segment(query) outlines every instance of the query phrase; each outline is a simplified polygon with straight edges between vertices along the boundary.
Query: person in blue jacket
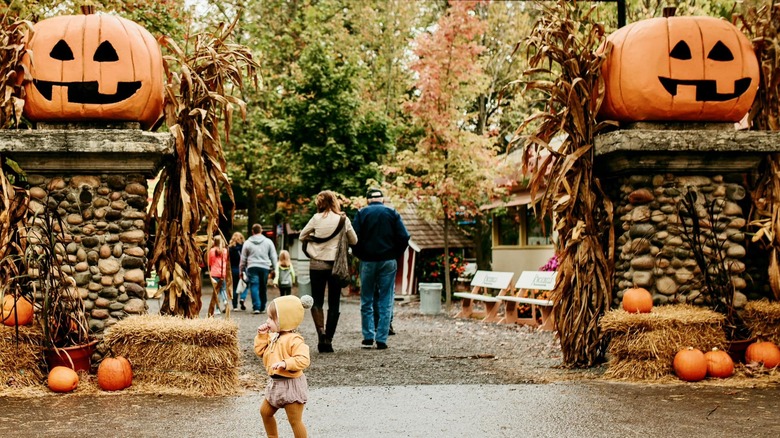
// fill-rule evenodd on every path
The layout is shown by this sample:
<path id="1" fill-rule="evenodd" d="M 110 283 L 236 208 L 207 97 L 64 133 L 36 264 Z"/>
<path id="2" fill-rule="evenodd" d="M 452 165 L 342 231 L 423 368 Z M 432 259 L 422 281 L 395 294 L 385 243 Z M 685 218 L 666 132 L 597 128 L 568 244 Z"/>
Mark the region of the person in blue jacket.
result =
<path id="1" fill-rule="evenodd" d="M 377 349 L 386 349 L 391 319 L 393 311 L 395 280 L 397 269 L 397 259 L 402 256 L 407 247 L 410 237 L 400 215 L 396 210 L 384 205 L 384 196 L 380 189 L 372 188 L 367 193 L 368 205 L 357 212 L 352 223 L 359 241 L 353 248 L 353 254 L 360 259 L 361 299 L 361 320 L 363 340 L 362 348 L 372 348 L 375 341 Z M 375 298 L 379 315 L 378 323 L 375 323 Z"/>

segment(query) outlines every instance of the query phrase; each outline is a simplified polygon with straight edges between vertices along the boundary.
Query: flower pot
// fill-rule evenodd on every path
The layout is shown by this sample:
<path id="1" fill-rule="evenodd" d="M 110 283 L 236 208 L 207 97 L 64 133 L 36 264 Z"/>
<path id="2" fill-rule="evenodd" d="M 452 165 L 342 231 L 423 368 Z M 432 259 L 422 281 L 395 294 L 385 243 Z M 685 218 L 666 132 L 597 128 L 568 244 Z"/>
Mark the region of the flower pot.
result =
<path id="1" fill-rule="evenodd" d="M 91 357 L 95 350 L 98 340 L 94 340 L 86 344 L 55 349 L 48 349 L 44 350 L 45 359 L 49 370 L 57 366 L 62 366 L 73 369 L 75 371 L 84 371 L 89 372 L 91 364 Z"/>

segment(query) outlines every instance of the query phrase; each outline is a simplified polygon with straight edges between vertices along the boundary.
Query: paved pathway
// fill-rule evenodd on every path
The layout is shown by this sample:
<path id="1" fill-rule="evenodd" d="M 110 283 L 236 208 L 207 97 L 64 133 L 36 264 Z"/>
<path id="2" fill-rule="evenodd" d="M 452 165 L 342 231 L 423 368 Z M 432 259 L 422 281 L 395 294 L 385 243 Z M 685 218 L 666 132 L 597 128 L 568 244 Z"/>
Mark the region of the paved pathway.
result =
<path id="1" fill-rule="evenodd" d="M 366 437 L 589 437 L 724 437 L 777 438 L 780 434 L 780 391 L 776 389 L 734 389 L 708 387 L 569 382 L 543 385 L 453 385 L 375 387 L 338 387 L 313 389 L 304 416 L 311 437 L 361 438 Z M 263 395 L 252 393 L 239 397 L 202 398 L 138 395 L 118 395 L 95 397 L 48 397 L 32 399 L 0 399 L 0 431 L 15 437 L 240 437 L 264 436 L 258 410 Z M 281 410 L 277 415 L 282 438 L 292 435 Z"/>

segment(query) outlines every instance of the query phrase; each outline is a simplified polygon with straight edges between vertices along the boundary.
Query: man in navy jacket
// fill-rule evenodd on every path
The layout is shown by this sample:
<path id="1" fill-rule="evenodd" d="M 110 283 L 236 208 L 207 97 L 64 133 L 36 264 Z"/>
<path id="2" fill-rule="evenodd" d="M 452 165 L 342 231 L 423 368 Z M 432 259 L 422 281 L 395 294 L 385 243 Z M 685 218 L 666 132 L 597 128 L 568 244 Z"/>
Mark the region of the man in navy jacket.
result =
<path id="1" fill-rule="evenodd" d="M 358 211 L 352 223 L 354 230 L 358 237 L 358 243 L 353 249 L 353 254 L 361 260 L 360 268 L 361 288 L 361 318 L 363 339 L 362 348 L 372 348 L 374 341 L 377 349 L 386 349 L 393 309 L 395 278 L 397 270 L 397 260 L 405 251 L 410 237 L 398 212 L 384 205 L 383 193 L 378 189 L 369 189 L 366 196 L 369 204 Z M 375 292 L 377 292 L 377 308 L 379 313 L 378 324 L 375 324 L 374 306 Z"/>

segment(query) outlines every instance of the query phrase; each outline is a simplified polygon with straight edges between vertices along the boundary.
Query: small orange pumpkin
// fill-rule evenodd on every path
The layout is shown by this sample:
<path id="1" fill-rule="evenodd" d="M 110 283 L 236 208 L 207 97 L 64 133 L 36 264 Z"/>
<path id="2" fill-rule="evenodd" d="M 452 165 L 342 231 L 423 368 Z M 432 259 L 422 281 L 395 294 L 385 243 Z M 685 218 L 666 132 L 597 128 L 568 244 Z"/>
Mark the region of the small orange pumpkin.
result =
<path id="1" fill-rule="evenodd" d="M 773 368 L 780 365 L 780 348 L 772 342 L 766 341 L 759 341 L 748 346 L 745 355 L 746 363 L 761 363 L 766 368 Z"/>
<path id="2" fill-rule="evenodd" d="M 613 45 L 601 69 L 605 82 L 605 96 L 599 114 L 602 118 L 621 121 L 692 121 L 737 122 L 748 112 L 757 93 L 759 78 L 759 65 L 750 40 L 736 27 L 727 21 L 705 16 L 683 16 L 679 17 L 659 17 L 635 22 L 621 28 L 606 38 Z"/>
<path id="3" fill-rule="evenodd" d="M 156 40 L 146 29 L 134 22 L 114 15 L 89 14 L 52 17 L 36 23 L 26 47 L 33 54 L 22 59 L 33 79 L 25 85 L 26 96 L 24 114 L 31 121 L 60 121 L 65 122 L 103 120 L 140 122 L 144 129 L 151 128 L 163 113 L 164 77 L 161 50 Z"/>
<path id="4" fill-rule="evenodd" d="M 15 297 L 9 294 L 5 294 L 3 300 L 2 310 L 0 313 L 0 318 L 5 326 L 26 325 L 31 323 L 33 319 L 33 304 L 24 297 Z M 16 307 L 14 312 L 14 306 Z"/>
<path id="5" fill-rule="evenodd" d="M 704 355 L 700 350 L 689 347 L 687 349 L 681 350 L 674 356 L 673 366 L 675 373 L 679 378 L 685 381 L 694 382 L 699 381 L 705 378 L 707 374 L 707 361 Z"/>
<path id="6" fill-rule="evenodd" d="M 70 368 L 62 366 L 56 366 L 48 373 L 48 387 L 53 391 L 63 393 L 72 391 L 77 388 L 79 381 L 78 374 Z"/>
<path id="7" fill-rule="evenodd" d="M 98 368 L 97 375 L 98 386 L 102 389 L 108 391 L 122 390 L 128 387 L 132 384 L 132 371 L 130 363 L 125 357 L 117 357 L 115 358 L 104 358 Z"/>
<path id="8" fill-rule="evenodd" d="M 624 310 L 630 313 L 651 313 L 653 302 L 652 294 L 644 288 L 635 288 L 628 288 L 624 293 L 622 301 L 622 306 Z"/>
<path id="9" fill-rule="evenodd" d="M 720 350 L 717 348 L 713 348 L 712 350 L 704 354 L 707 362 L 707 375 L 711 377 L 720 378 L 726 378 L 732 376 L 734 372 L 734 362 L 727 352 Z"/>

